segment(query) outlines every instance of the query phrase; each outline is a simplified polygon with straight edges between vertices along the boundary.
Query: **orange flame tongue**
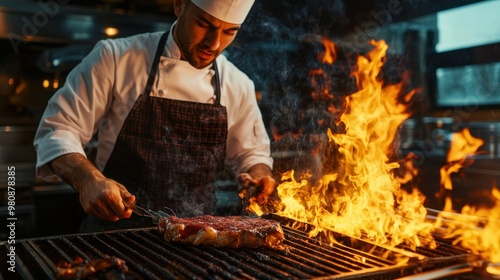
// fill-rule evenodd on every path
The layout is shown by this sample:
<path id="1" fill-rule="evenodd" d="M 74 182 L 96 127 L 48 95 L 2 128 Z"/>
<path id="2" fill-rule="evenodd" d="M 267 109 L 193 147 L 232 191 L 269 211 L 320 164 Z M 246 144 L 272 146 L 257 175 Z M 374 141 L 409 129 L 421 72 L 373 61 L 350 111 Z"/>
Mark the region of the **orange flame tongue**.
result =
<path id="1" fill-rule="evenodd" d="M 436 226 L 446 225 L 446 232 L 449 237 L 455 238 L 455 243 L 458 243 L 476 253 L 482 254 L 485 258 L 493 262 L 500 262 L 500 192 L 495 184 L 493 187 L 491 193 L 495 203 L 493 207 L 489 208 L 483 208 L 473 207 L 469 205 L 464 206 L 461 211 L 462 215 L 454 213 L 452 201 L 449 193 L 453 188 L 450 174 L 458 172 L 463 168 L 473 163 L 471 156 L 475 155 L 478 148 L 485 143 L 482 139 L 475 138 L 471 135 L 469 130 L 466 128 L 458 133 L 453 133 L 450 150 L 447 156 L 447 165 L 441 168 L 441 177 L 442 193 L 446 193 L 444 211 L 439 216 L 440 218 Z"/>
<path id="2" fill-rule="evenodd" d="M 490 209 L 475 209 L 477 208 L 467 206 L 462 209 L 462 214 L 465 214 L 467 218 L 463 222 L 469 225 L 476 225 L 475 229 L 470 227 L 456 228 L 453 234 L 461 236 L 455 240 L 460 243 L 465 247 L 470 249 L 476 253 L 482 254 L 485 258 L 494 263 L 500 263 L 500 191 L 496 187 L 492 189 L 492 194 L 497 201 L 494 207 Z"/>
<path id="3" fill-rule="evenodd" d="M 423 221 L 426 213 L 423 203 L 423 196 L 416 191 L 409 194 L 400 189 L 400 184 L 391 172 L 400 165 L 396 162 L 390 162 L 388 154 L 392 152 L 392 145 L 399 126 L 409 117 L 406 106 L 397 102 L 397 97 L 401 90 L 401 85 L 384 86 L 378 78 L 388 48 L 384 41 L 370 41 L 374 48 L 366 57 L 360 56 L 357 62 L 357 69 L 353 73 L 356 79 L 359 91 L 349 96 L 346 100 L 347 108 L 340 120 L 345 124 L 346 134 L 333 134 L 329 129 L 328 134 L 330 141 L 334 141 L 338 147 L 338 154 L 342 163 L 335 174 L 324 175 L 316 186 L 311 185 L 306 178 L 296 182 L 292 172 L 285 174 L 282 179 L 284 182 L 277 189 L 284 208 L 278 214 L 315 225 L 315 231 L 309 234 L 313 235 L 326 228 L 355 237 L 366 237 L 380 244 L 395 245 L 406 241 L 416 246 L 420 245 L 417 234 L 429 235 L 432 225 Z"/>
<path id="4" fill-rule="evenodd" d="M 322 59 L 322 62 L 326 64 L 333 64 L 336 60 L 337 56 L 336 51 L 336 47 L 334 43 L 326 38 L 323 38 L 322 41 L 323 45 L 325 49 L 325 53 Z"/>
<path id="5" fill-rule="evenodd" d="M 449 190 L 453 189 L 450 175 L 459 171 L 463 167 L 471 163 L 471 160 L 467 161 L 472 155 L 474 155 L 478 148 L 483 145 L 484 141 L 481 139 L 475 138 L 471 135 L 469 130 L 466 127 L 462 132 L 458 133 L 453 133 L 451 141 L 452 144 L 449 151 L 447 155 L 447 160 L 448 164 L 442 167 L 440 171 L 441 175 L 441 184 L 445 189 Z M 444 209 L 447 210 L 452 210 L 450 209 Z"/>

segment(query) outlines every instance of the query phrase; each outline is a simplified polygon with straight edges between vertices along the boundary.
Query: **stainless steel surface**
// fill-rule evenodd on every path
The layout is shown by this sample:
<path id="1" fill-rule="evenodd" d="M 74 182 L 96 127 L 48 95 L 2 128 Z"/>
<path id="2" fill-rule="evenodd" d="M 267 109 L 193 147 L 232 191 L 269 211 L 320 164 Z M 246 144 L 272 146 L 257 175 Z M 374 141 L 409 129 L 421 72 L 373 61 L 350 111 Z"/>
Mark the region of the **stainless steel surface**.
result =
<path id="1" fill-rule="evenodd" d="M 400 130 L 399 131 L 399 137 L 400 145 L 402 149 L 408 149 L 412 148 L 415 142 L 416 134 L 416 121 L 413 119 L 407 119 L 401 126 Z"/>
<path id="2" fill-rule="evenodd" d="M 485 143 L 478 149 L 477 153 L 476 158 L 500 158 L 500 122 L 468 122 L 460 124 L 460 130 L 467 128 L 470 132 L 473 137 L 482 139 Z"/>
<path id="3" fill-rule="evenodd" d="M 490 269 L 490 268 L 498 266 L 498 264 L 492 264 L 488 262 L 480 261 L 476 262 L 472 262 L 461 264 L 454 265 L 433 270 L 417 274 L 410 276 L 399 278 L 396 280 L 420 280 L 443 279 L 450 279 L 450 277 L 456 277 L 452 279 L 454 279 L 458 276 L 463 274 L 470 273 L 474 272 L 474 275 L 477 275 L 478 279 L 500 279 L 500 274 L 496 274 L 494 269 Z"/>
<path id="4" fill-rule="evenodd" d="M 434 270 L 405 277 L 396 279 L 397 280 L 426 280 L 437 279 L 454 276 L 473 271 L 474 267 L 473 263 L 467 263 L 463 264 L 460 264 L 447 267 L 441 268 Z"/>
<path id="5" fill-rule="evenodd" d="M 454 122 L 453 118 L 437 117 L 423 117 L 421 121 L 421 126 L 417 128 L 420 129 L 418 135 L 417 145 L 425 150 L 430 151 L 429 156 L 440 156 L 444 157 L 448 152 L 450 145 L 451 135 L 454 130 L 453 126 Z"/>
<path id="6" fill-rule="evenodd" d="M 450 144 L 451 136 L 455 129 L 454 121 L 453 118 L 427 117 L 421 117 L 419 118 L 411 118 L 404 121 L 400 126 L 397 141 L 399 141 L 401 149 L 409 151 L 418 151 L 427 157 L 440 157 L 444 158 L 449 150 Z"/>
<path id="7" fill-rule="evenodd" d="M 491 222 L 500 223 L 500 219 L 494 219 L 496 218 L 475 216 L 458 213 L 443 211 L 438 210 L 426 207 L 427 212 L 427 216 L 431 216 L 436 217 L 441 216 L 448 219 L 452 220 L 472 222 L 485 222 L 489 223 Z"/>

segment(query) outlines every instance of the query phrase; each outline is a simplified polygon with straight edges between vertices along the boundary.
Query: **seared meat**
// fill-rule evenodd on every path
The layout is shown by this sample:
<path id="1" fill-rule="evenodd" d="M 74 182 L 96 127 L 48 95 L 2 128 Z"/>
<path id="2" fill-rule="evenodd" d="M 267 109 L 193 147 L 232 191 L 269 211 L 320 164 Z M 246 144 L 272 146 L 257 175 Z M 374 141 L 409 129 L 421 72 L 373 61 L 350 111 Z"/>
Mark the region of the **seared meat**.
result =
<path id="1" fill-rule="evenodd" d="M 279 248 L 284 238 L 283 230 L 278 222 L 259 218 L 253 218 L 246 216 L 214 216 L 207 215 L 203 216 L 188 218 L 180 218 L 173 216 L 160 218 L 158 225 L 158 229 L 160 233 L 166 241 L 194 245 L 205 245 L 219 247 L 240 248 L 245 247 L 256 248 L 260 247 Z"/>
<path id="2" fill-rule="evenodd" d="M 85 261 L 79 257 L 72 263 L 60 262 L 57 267 L 56 279 L 85 279 L 93 277 L 97 277 L 94 279 L 101 279 L 97 275 L 101 273 L 104 273 L 111 269 L 115 268 L 120 272 L 119 276 L 124 276 L 128 271 L 128 268 L 123 260 L 119 258 L 112 256 L 90 261 Z M 126 279 L 123 277 L 119 278 L 122 279 Z"/>

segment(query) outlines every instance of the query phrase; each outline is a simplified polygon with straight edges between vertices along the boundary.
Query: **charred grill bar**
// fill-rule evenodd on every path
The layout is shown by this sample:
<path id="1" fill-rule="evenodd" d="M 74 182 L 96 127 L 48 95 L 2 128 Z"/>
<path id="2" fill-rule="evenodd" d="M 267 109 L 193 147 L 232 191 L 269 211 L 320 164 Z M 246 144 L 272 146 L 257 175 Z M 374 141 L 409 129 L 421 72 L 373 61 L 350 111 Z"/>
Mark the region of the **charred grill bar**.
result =
<path id="1" fill-rule="evenodd" d="M 468 263 L 477 260 L 476 256 L 464 250 L 441 242 L 437 249 L 419 248 L 414 253 L 403 246 L 391 250 L 359 240 L 340 235 L 336 238 L 341 244 L 330 245 L 319 237 L 311 238 L 303 231 L 284 226 L 286 250 L 260 249 L 226 249 L 175 244 L 163 241 L 155 228 L 133 229 L 101 233 L 69 235 L 20 240 L 16 244 L 16 273 L 2 271 L 1 279 L 56 279 L 57 265 L 63 262 L 72 262 L 79 257 L 87 261 L 113 256 L 123 259 L 130 270 L 126 279 L 183 279 L 187 278 L 240 279 L 354 279 L 367 277 L 371 279 L 391 279 L 451 265 Z M 3 244 L 0 259 L 4 264 L 7 260 L 8 244 Z M 406 264 L 398 264 L 398 260 L 409 259 Z"/>

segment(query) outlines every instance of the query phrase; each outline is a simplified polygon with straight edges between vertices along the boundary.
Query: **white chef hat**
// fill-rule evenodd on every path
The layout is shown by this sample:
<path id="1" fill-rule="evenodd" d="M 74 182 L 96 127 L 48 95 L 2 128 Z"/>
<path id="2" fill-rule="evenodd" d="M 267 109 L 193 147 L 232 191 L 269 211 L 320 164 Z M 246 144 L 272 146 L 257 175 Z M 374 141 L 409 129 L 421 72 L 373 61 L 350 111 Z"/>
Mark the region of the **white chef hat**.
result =
<path id="1" fill-rule="evenodd" d="M 223 21 L 230 23 L 236 24 L 240 24 L 244 21 L 254 2 L 254 0 L 192 0 L 190 1 L 206 12 L 215 17 Z"/>

